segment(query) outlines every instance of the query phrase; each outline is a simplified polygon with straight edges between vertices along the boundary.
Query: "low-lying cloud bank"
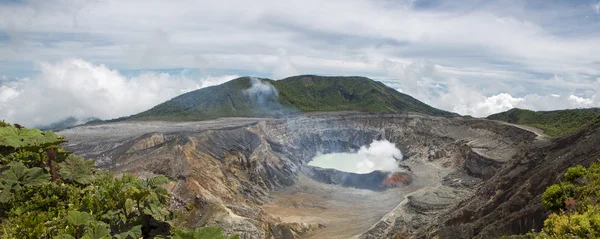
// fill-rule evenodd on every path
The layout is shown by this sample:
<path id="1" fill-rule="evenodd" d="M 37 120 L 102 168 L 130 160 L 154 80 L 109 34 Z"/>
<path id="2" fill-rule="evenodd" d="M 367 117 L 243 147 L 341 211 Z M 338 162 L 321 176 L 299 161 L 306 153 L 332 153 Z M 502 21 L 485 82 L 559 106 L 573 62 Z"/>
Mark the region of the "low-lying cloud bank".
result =
<path id="1" fill-rule="evenodd" d="M 555 75 L 550 79 L 542 79 L 538 82 L 530 82 L 533 80 L 516 80 L 512 84 L 504 83 L 501 79 L 506 79 L 508 76 L 502 76 L 496 81 L 478 81 L 477 85 L 464 83 L 460 75 L 454 75 L 447 69 L 427 61 L 417 61 L 385 68 L 389 79 L 387 83 L 399 91 L 410 95 L 432 106 L 464 115 L 469 115 L 477 117 L 483 117 L 508 110 L 512 108 L 520 108 L 541 111 L 578 108 L 600 107 L 600 78 L 593 80 L 578 81 L 574 79 L 567 80 Z M 527 88 L 527 85 L 532 85 L 536 88 Z"/>
<path id="2" fill-rule="evenodd" d="M 183 93 L 205 87 L 219 84 L 238 77 L 234 75 L 228 75 L 213 77 L 193 78 L 182 74 L 176 75 L 167 73 L 145 72 L 133 77 L 128 77 L 115 70 L 110 69 L 103 65 L 98 65 L 79 59 L 73 59 L 52 63 L 39 63 L 39 74 L 30 78 L 24 78 L 14 81 L 0 81 L 0 119 L 13 123 L 19 123 L 29 127 L 44 125 L 60 121 L 70 117 L 81 119 L 92 117 L 98 117 L 102 119 L 116 118 L 141 112 Z"/>
<path id="3" fill-rule="evenodd" d="M 565 94 L 561 95 L 555 94 L 544 95 L 536 94 L 528 94 L 521 97 L 516 97 L 507 93 L 501 93 L 489 96 L 486 96 L 476 89 L 464 85 L 456 81 L 450 81 L 448 87 L 448 91 L 435 100 L 432 105 L 444 109 L 464 115 L 471 115 L 477 117 L 484 117 L 496 113 L 505 111 L 514 108 L 520 108 L 541 111 L 580 108 L 600 107 L 600 95 L 598 91 L 588 98 L 578 96 L 571 94 Z M 600 81 L 597 82 L 600 86 Z"/>

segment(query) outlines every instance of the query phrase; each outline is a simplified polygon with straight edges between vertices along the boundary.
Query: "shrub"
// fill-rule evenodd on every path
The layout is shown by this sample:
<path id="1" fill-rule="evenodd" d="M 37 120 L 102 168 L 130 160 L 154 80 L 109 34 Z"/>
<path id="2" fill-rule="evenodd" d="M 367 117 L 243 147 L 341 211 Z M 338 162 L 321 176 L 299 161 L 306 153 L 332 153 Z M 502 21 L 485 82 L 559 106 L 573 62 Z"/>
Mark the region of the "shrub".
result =
<path id="1" fill-rule="evenodd" d="M 543 229 L 535 238 L 600 238 L 600 163 L 592 163 L 587 169 L 580 165 L 568 169 L 564 176 L 566 182 L 552 185 L 546 189 L 542 196 L 542 203 L 545 208 L 553 212 L 545 221 Z"/>

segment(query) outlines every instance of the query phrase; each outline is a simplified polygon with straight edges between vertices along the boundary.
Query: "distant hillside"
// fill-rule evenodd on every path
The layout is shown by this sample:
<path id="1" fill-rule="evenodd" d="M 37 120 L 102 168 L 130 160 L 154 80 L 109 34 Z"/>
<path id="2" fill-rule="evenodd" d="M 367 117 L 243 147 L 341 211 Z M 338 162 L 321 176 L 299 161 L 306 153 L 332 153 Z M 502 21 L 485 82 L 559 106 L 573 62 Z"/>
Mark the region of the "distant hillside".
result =
<path id="1" fill-rule="evenodd" d="M 286 108 L 279 103 L 275 87 L 268 83 L 271 81 L 267 79 L 259 79 L 245 77 L 232 80 L 223 84 L 204 88 L 183 94 L 156 106 L 149 110 L 130 117 L 128 119 L 147 120 L 199 120 L 212 119 L 222 117 L 233 117 L 276 116 L 295 112 L 295 110 Z"/>
<path id="2" fill-rule="evenodd" d="M 184 94 L 158 105 L 147 111 L 125 118 L 135 120 L 199 120 L 212 119 L 220 117 L 238 117 L 279 116 L 302 112 L 327 111 L 399 112 L 413 112 L 437 116 L 458 116 L 457 114 L 437 109 L 386 86 L 382 83 L 363 77 L 334 77 L 312 76 L 296 76 L 277 81 L 244 77 L 235 79 L 220 85 L 201 89 Z"/>
<path id="3" fill-rule="evenodd" d="M 65 129 L 69 128 L 88 123 L 88 122 L 97 121 L 101 120 L 95 117 L 83 118 L 68 117 L 66 119 L 46 125 L 39 125 L 35 128 L 37 128 L 44 131 L 49 130 L 56 131 Z"/>
<path id="4" fill-rule="evenodd" d="M 532 126 L 538 128 L 543 129 L 545 133 L 551 136 L 555 136 L 560 135 L 574 131 L 585 125 L 591 123 L 589 122 L 600 120 L 600 108 L 576 109 L 549 111 L 533 111 L 515 108 L 508 111 L 495 114 L 488 116 L 487 119 L 505 121 L 505 122 Z"/>
<path id="5" fill-rule="evenodd" d="M 391 88 L 380 82 L 374 81 L 365 77 L 336 77 L 314 76 L 296 76 L 272 82 L 273 85 L 278 89 L 281 103 L 287 106 L 299 109 L 305 112 L 318 111 L 338 111 L 355 110 L 367 112 L 414 112 L 437 116 L 458 116 L 457 114 L 437 109 L 417 100 L 410 96 L 399 92 Z"/>

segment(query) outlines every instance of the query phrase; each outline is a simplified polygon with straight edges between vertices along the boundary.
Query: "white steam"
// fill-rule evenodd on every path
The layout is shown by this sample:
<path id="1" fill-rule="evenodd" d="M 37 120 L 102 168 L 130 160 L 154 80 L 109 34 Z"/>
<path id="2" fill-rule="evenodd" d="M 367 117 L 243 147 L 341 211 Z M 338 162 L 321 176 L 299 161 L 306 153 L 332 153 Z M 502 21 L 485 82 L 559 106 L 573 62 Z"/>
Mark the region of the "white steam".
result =
<path id="1" fill-rule="evenodd" d="M 251 87 L 242 92 L 249 97 L 249 100 L 257 104 L 257 105 L 265 110 L 278 110 L 278 105 L 274 105 L 278 97 L 278 91 L 274 86 L 269 83 L 262 80 L 252 77 L 250 79 Z"/>
<path id="2" fill-rule="evenodd" d="M 251 87 L 245 90 L 244 89 L 244 94 L 248 95 L 252 97 L 257 97 L 274 95 L 278 95 L 278 91 L 277 90 L 274 86 L 267 82 L 263 82 L 263 81 L 253 77 L 251 77 L 250 79 L 251 85 Z"/>
<path id="3" fill-rule="evenodd" d="M 368 146 L 363 146 L 355 153 L 335 153 L 318 155 L 307 165 L 325 168 L 332 168 L 340 171 L 364 174 L 372 172 L 377 170 L 389 172 L 394 171 L 398 168 L 397 160 L 401 160 L 403 156 L 400 150 L 396 148 L 394 144 L 386 140 L 375 140 Z"/>

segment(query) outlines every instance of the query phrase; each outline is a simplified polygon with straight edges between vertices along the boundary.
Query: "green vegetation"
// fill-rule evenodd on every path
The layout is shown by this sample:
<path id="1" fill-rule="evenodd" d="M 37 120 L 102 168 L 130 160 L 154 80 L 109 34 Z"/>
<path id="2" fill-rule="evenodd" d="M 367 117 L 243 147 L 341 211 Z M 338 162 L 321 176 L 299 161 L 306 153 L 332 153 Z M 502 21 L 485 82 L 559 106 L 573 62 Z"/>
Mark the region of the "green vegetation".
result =
<path id="1" fill-rule="evenodd" d="M 553 213 L 545 220 L 543 230 L 538 233 L 529 233 L 523 236 L 513 236 L 507 238 L 554 238 L 558 239 L 569 238 L 600 238 L 600 162 L 596 163 L 592 163 L 588 169 L 580 165 L 568 169 L 564 176 L 564 181 L 548 187 L 542 196 L 542 203 L 546 209 L 550 210 Z"/>
<path id="2" fill-rule="evenodd" d="M 587 169 L 579 165 L 568 169 L 564 176 L 564 182 L 550 186 L 544 193 L 542 199 L 543 205 L 549 210 L 553 212 L 544 223 L 544 227 L 540 235 L 543 238 L 600 238 L 600 163 L 593 163 Z"/>
<path id="3" fill-rule="evenodd" d="M 457 114 L 437 109 L 386 86 L 382 83 L 363 77 L 336 77 L 306 76 L 292 77 L 276 81 L 265 79 L 256 79 L 264 84 L 260 88 L 267 91 L 252 95 L 247 91 L 252 85 L 252 80 L 247 77 L 238 78 L 220 85 L 204 88 L 181 95 L 156 106 L 149 110 L 133 116 L 117 119 L 115 121 L 128 120 L 199 120 L 212 119 L 220 117 L 238 117 L 277 116 L 291 114 L 299 112 L 334 111 L 395 112 L 413 112 L 437 116 L 458 116 Z M 97 120 L 90 123 L 102 123 Z M 274 93 L 269 95 L 270 89 Z"/>
<path id="4" fill-rule="evenodd" d="M 533 111 L 515 108 L 508 111 L 488 116 L 487 119 L 505 121 L 505 122 L 531 126 L 544 130 L 547 135 L 554 136 L 561 135 L 575 131 L 583 126 L 592 122 L 600 120 L 600 108 L 580 109 L 575 109 L 551 111 Z"/>
<path id="5" fill-rule="evenodd" d="M 94 162 L 65 151 L 58 146 L 65 141 L 54 133 L 14 126 L 1 122 L 0 127 L 0 238 L 52 238 L 69 239 L 74 238 L 99 239 L 103 238 L 132 239 L 154 237 L 171 238 L 223 238 L 223 232 L 218 228 L 202 228 L 191 231 L 180 230 L 171 226 L 174 213 L 166 208 L 171 196 L 164 186 L 170 180 L 161 175 L 146 179 L 142 179 L 128 174 L 118 177 L 109 172 L 96 169 Z"/>
<path id="6" fill-rule="evenodd" d="M 147 111 L 138 114 L 124 119 L 145 120 L 202 120 L 223 117 L 250 116 L 257 116 L 269 113 L 264 110 L 261 110 L 249 100 L 242 90 L 250 88 L 251 84 L 249 78 L 239 78 L 220 85 L 208 87 L 178 96 L 166 102 L 160 104 Z M 274 99 L 266 99 L 271 103 Z"/>
<path id="7" fill-rule="evenodd" d="M 202 239 L 206 238 L 219 239 L 239 239 L 239 237 L 235 235 L 233 236 L 227 237 L 223 236 L 223 233 L 221 229 L 216 227 L 207 227 L 203 228 L 198 228 L 192 231 L 175 230 L 173 238 L 176 239 Z"/>
<path id="8" fill-rule="evenodd" d="M 319 111 L 349 111 L 378 112 L 414 112 L 437 116 L 459 116 L 456 114 L 444 111 L 434 108 L 415 99 L 414 98 L 388 87 L 382 83 L 363 77 L 336 77 L 314 76 L 297 76 L 271 82 L 278 89 L 281 103 L 289 107 L 297 108 L 304 112 Z"/>

